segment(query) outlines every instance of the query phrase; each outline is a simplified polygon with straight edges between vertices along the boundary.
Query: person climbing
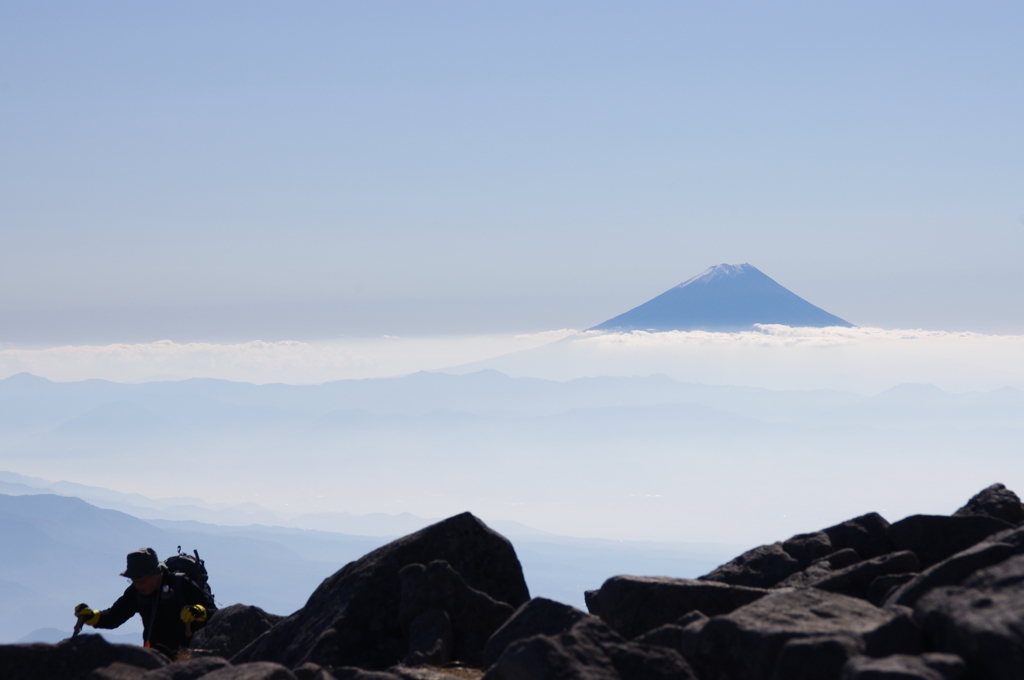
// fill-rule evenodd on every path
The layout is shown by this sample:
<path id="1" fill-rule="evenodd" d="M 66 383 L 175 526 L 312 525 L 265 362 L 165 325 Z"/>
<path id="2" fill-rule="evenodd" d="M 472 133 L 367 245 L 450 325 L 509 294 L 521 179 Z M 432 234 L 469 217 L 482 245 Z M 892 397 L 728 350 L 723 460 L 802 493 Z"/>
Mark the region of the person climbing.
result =
<path id="1" fill-rule="evenodd" d="M 75 630 L 76 635 L 84 624 L 103 629 L 117 628 L 137 613 L 142 617 L 144 646 L 155 648 L 174 659 L 180 650 L 188 648 L 192 633 L 202 627 L 217 608 L 208 589 L 198 584 L 183 573 L 172 573 L 165 563 L 161 562 L 152 548 L 147 547 L 130 552 L 127 556 L 127 569 L 120 574 L 133 582 L 109 609 L 98 611 L 83 603 L 75 606 L 75 614 L 78 620 Z"/>

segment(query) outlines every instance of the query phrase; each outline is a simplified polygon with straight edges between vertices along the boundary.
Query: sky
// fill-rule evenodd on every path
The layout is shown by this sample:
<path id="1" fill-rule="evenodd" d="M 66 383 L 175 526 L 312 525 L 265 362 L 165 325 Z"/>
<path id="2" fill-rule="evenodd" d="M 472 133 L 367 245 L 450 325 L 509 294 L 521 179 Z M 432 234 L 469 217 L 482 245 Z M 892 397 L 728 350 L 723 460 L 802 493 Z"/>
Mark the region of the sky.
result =
<path id="1" fill-rule="evenodd" d="M 1024 335 L 1024 59 L 1021 3 L 869 2 L 850 3 L 645 3 L 641 6 L 602 2 L 266 3 L 0 2 L 0 351 L 108 345 L 363 342 L 384 337 L 500 338 L 465 353 L 467 361 L 515 345 L 517 336 L 589 327 L 637 305 L 714 264 L 749 262 L 814 304 L 862 327 Z M 416 365 L 444 365 L 436 354 Z"/>

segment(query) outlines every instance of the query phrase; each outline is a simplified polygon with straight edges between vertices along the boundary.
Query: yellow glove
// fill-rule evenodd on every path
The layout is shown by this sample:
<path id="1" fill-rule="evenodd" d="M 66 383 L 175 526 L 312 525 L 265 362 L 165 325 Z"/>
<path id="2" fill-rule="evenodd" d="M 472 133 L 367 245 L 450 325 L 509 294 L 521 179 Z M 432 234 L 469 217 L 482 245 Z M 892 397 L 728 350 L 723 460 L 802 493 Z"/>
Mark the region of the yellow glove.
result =
<path id="1" fill-rule="evenodd" d="M 187 606 L 182 609 L 180 615 L 181 620 L 186 623 L 197 622 L 204 622 L 207 618 L 207 613 L 205 608 L 201 605 L 190 605 L 192 606 Z"/>
<path id="2" fill-rule="evenodd" d="M 75 607 L 75 615 L 85 623 L 89 625 L 94 626 L 100 621 L 100 611 L 92 609 L 82 602 Z"/>

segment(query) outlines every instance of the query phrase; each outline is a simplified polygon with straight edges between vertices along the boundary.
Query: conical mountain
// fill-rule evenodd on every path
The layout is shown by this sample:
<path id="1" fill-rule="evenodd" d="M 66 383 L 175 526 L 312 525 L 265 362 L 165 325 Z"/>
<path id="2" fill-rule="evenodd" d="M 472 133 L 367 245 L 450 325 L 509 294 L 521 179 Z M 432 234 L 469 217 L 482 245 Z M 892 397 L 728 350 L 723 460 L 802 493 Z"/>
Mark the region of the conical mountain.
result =
<path id="1" fill-rule="evenodd" d="M 785 288 L 750 264 L 720 264 L 709 269 L 639 306 L 589 329 L 615 331 L 647 330 L 656 331 L 681 330 L 702 330 L 732 332 L 751 329 L 754 324 L 779 324 L 794 327 L 825 327 L 832 326 L 853 327 L 850 323 L 815 306 Z"/>

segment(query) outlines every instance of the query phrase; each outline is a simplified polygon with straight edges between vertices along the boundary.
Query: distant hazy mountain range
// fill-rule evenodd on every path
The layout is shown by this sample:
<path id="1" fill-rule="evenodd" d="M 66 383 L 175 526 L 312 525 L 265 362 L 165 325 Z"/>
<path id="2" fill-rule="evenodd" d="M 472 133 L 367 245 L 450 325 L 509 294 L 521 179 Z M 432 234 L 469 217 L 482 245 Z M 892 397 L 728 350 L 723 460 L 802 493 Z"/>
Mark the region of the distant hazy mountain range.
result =
<path id="1" fill-rule="evenodd" d="M 656 331 L 681 331 L 702 330 L 728 332 L 748 330 L 756 324 L 777 324 L 795 327 L 826 327 L 833 326 L 852 327 L 850 323 L 815 306 L 785 288 L 751 265 L 746 263 L 736 265 L 722 264 L 714 266 L 641 305 L 588 330 L 625 331 L 639 330 Z"/>

